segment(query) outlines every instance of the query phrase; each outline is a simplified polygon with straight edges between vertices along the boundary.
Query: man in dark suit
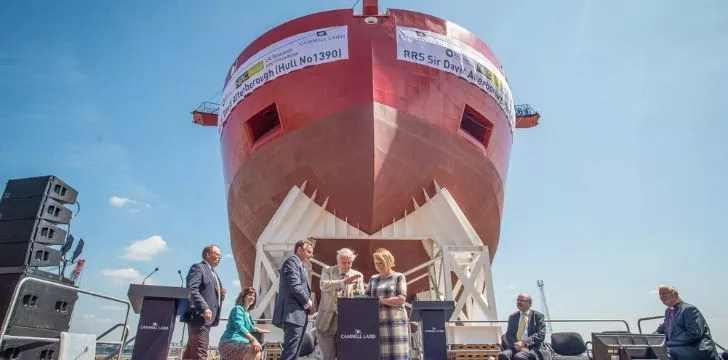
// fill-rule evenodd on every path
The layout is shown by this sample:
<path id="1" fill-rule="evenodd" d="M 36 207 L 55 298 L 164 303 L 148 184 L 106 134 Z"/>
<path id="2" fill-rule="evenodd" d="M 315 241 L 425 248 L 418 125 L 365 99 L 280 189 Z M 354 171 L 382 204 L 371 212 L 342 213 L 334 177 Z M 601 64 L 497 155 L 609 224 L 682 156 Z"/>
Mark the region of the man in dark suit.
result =
<path id="1" fill-rule="evenodd" d="M 294 249 L 294 254 L 286 259 L 281 266 L 278 293 L 273 316 L 273 325 L 283 329 L 284 335 L 280 360 L 294 360 L 298 358 L 303 338 L 308 321 L 308 314 L 315 314 L 316 308 L 312 296 L 307 272 L 305 265 L 313 257 L 313 240 L 309 239 L 296 242 Z"/>
<path id="2" fill-rule="evenodd" d="M 518 311 L 510 315 L 505 338 L 507 344 L 504 344 L 505 350 L 500 352 L 498 356 L 499 360 L 551 359 L 551 351 L 544 342 L 546 331 L 545 319 L 543 314 L 537 311 L 531 309 L 532 302 L 532 298 L 529 294 L 523 293 L 518 296 L 517 301 L 517 305 Z"/>
<path id="3" fill-rule="evenodd" d="M 190 291 L 189 307 L 180 321 L 188 323 L 188 341 L 182 359 L 193 359 L 206 360 L 209 341 L 210 328 L 218 325 L 220 317 L 220 310 L 225 297 L 226 291 L 214 269 L 219 263 L 222 257 L 220 249 L 215 245 L 208 245 L 203 249 L 202 254 L 203 261 L 192 265 L 186 279 L 187 287 Z"/>
<path id="4" fill-rule="evenodd" d="M 698 360 L 719 360 L 720 358 L 705 319 L 699 310 L 693 305 L 682 301 L 677 290 L 671 285 L 661 285 L 658 290 L 660 299 L 666 307 L 664 320 L 657 329 L 656 333 L 665 335 L 669 358 L 679 360 L 691 359 Z"/>

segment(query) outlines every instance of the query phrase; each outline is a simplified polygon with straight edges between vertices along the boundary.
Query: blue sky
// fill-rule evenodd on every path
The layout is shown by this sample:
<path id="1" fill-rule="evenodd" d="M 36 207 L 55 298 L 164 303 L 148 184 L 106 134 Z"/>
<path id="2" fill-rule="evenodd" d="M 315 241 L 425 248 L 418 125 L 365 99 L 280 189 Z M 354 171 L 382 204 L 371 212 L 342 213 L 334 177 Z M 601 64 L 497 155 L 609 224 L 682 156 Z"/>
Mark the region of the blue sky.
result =
<path id="1" fill-rule="evenodd" d="M 728 208 L 725 184 L 728 148 L 722 141 L 728 129 L 722 113 L 728 79 L 727 4 L 720 0 L 703 1 L 700 6 L 665 0 L 507 2 L 433 1 L 382 1 L 382 7 L 402 8 L 434 14 L 460 24 L 485 40 L 504 63 L 517 103 L 531 103 L 542 115 L 542 126 L 516 131 L 507 182 L 502 235 L 493 271 L 500 317 L 514 310 L 517 291 L 534 292 L 536 308 L 540 308 L 535 281 L 544 279 L 552 318 L 623 318 L 631 320 L 660 313 L 664 310 L 654 291 L 662 281 L 676 284 L 686 301 L 696 304 L 706 315 L 718 341 L 728 345 L 728 314 L 721 305 L 728 296 L 724 283 L 727 224 L 720 220 Z M 217 243 L 229 254 L 227 216 L 217 129 L 193 126 L 190 113 L 201 101 L 218 99 L 224 77 L 234 57 L 257 36 L 282 22 L 313 12 L 352 6 L 353 1 L 321 0 L 247 3 L 240 1 L 194 3 L 164 2 L 98 3 L 17 2 L 5 5 L 0 30 L 0 180 L 54 173 L 79 190 L 80 214 L 73 224 L 74 234 L 85 239 L 87 264 L 82 281 L 83 288 L 125 298 L 128 284 L 160 266 L 153 278 L 159 284 L 179 285 L 178 268 L 185 273 L 206 243 Z M 83 298 L 74 313 L 74 329 L 103 329 L 122 318 L 116 307 Z M 235 290 L 234 262 L 227 256 L 219 270 L 229 289 Z M 131 244 L 139 239 L 155 252 L 143 253 Z"/>

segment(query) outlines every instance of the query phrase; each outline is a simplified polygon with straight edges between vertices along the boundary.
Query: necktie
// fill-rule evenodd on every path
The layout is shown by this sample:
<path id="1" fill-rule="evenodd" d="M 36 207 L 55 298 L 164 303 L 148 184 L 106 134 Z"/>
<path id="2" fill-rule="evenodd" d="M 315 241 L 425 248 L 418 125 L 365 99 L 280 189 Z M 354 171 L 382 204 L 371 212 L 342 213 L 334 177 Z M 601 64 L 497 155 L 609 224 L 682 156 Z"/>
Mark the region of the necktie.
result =
<path id="1" fill-rule="evenodd" d="M 220 283 L 219 278 L 214 270 L 215 269 L 210 268 L 211 272 L 215 281 L 215 286 L 218 296 L 218 304 L 221 309 L 222 302 L 222 298 L 221 294 Z"/>
<path id="2" fill-rule="evenodd" d="M 670 308 L 668 311 L 668 315 L 663 329 L 667 340 L 669 341 L 671 337 L 672 325 L 674 318 L 674 308 Z"/>
<path id="3" fill-rule="evenodd" d="M 517 331 L 516 336 L 516 340 L 519 341 L 521 340 L 523 333 L 525 329 L 526 323 L 526 319 L 527 321 L 525 314 L 521 314 L 520 322 Z"/>

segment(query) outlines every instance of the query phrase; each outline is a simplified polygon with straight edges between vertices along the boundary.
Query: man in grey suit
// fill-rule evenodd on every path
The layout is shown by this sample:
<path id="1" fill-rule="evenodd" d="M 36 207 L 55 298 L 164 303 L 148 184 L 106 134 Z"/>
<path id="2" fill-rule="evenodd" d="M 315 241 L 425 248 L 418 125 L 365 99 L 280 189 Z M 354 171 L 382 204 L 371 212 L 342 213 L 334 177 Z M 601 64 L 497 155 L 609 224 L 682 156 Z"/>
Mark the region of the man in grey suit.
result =
<path id="1" fill-rule="evenodd" d="M 274 325 L 284 330 L 284 336 L 280 360 L 294 360 L 298 358 L 303 338 L 308 321 L 308 315 L 316 313 L 316 308 L 311 291 L 305 264 L 309 262 L 313 255 L 313 242 L 310 238 L 296 243 L 294 247 L 294 254 L 286 259 L 281 265 L 278 295 L 272 320 Z"/>
<path id="2" fill-rule="evenodd" d="M 209 343 L 209 336 L 210 328 L 218 325 L 220 317 L 220 311 L 226 292 L 214 269 L 219 263 L 222 257 L 220 249 L 215 245 L 208 245 L 203 249 L 202 254 L 203 261 L 192 265 L 186 279 L 187 287 L 190 291 L 189 307 L 180 321 L 188 324 L 188 340 L 182 359 L 198 359 L 203 360 L 207 359 L 207 351 Z"/>
<path id="3" fill-rule="evenodd" d="M 349 298 L 353 296 L 355 291 L 358 290 L 363 294 L 365 290 L 363 282 L 363 275 L 352 268 L 353 263 L 356 258 L 356 254 L 350 248 L 343 248 L 336 252 L 337 265 L 323 268 L 321 272 L 320 286 L 321 298 L 320 304 L 316 321 L 316 333 L 320 349 L 323 355 L 323 360 L 332 360 L 336 359 L 336 336 L 338 329 L 337 321 L 338 316 L 337 309 L 337 302 L 338 298 Z"/>
<path id="4" fill-rule="evenodd" d="M 701 312 L 693 305 L 682 301 L 677 290 L 671 285 L 661 285 L 658 290 L 660 299 L 666 307 L 664 320 L 657 329 L 656 333 L 665 335 L 670 359 L 682 360 L 686 359 L 703 360 L 720 360 L 715 344 L 712 339 L 710 330 Z"/>
<path id="5" fill-rule="evenodd" d="M 517 301 L 517 305 L 518 311 L 510 315 L 505 338 L 507 344 L 504 344 L 505 350 L 498 353 L 498 359 L 503 360 L 552 359 L 552 354 L 550 349 L 544 342 L 546 331 L 545 319 L 543 314 L 537 311 L 531 309 L 532 303 L 532 298 L 529 294 L 523 293 L 518 296 Z"/>

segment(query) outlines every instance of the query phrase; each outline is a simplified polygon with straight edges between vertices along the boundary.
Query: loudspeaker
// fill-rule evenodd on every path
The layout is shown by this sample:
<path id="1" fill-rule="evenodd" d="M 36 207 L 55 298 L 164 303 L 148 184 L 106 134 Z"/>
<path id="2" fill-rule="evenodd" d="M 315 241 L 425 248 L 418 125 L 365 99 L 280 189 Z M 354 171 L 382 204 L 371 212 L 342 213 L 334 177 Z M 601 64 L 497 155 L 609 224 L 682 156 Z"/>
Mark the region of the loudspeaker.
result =
<path id="1" fill-rule="evenodd" d="M 54 176 L 47 175 L 39 177 L 16 179 L 8 180 L 2 199 L 12 199 L 45 196 L 49 197 L 63 204 L 72 204 L 76 202 L 78 192 L 63 181 Z"/>
<path id="2" fill-rule="evenodd" d="M 35 242 L 48 245 L 63 245 L 65 241 L 67 232 L 63 229 L 46 220 L 38 219 L 29 219 L 27 220 L 14 220 L 0 221 L 0 244 L 6 243 L 25 242 L 31 243 Z"/>
<path id="3" fill-rule="evenodd" d="M 25 242 L 20 242 L 16 243 L 10 243 L 0 244 L 0 267 L 19 267 L 23 266 L 42 267 L 57 267 L 61 265 L 61 259 L 62 255 L 61 251 L 39 243 Z"/>
<path id="4" fill-rule="evenodd" d="M 37 197 L 17 198 L 6 198 L 0 201 L 0 221 L 13 220 L 29 220 L 42 219 L 55 224 L 66 224 L 70 222 L 73 213 L 61 203 L 47 196 L 35 196 Z"/>
<path id="5" fill-rule="evenodd" d="M 14 360 L 27 359 L 50 360 L 57 360 L 59 356 L 59 351 L 60 343 L 39 342 L 32 340 L 6 340 L 0 346 L 0 360 Z M 60 331 L 58 336 L 60 339 Z"/>
<path id="6" fill-rule="evenodd" d="M 62 288 L 34 281 L 28 281 L 23 284 L 15 301 L 15 306 L 10 318 L 8 334 L 21 335 L 17 332 L 41 330 L 63 332 L 69 329 L 73 309 L 78 298 L 76 290 Z M 69 279 L 63 278 L 58 275 L 32 268 L 0 268 L 0 309 L 4 309 L 0 314 L 0 323 L 5 320 L 7 310 L 10 304 L 13 293 L 20 280 L 26 277 L 33 277 L 67 285 L 74 286 L 73 282 Z"/>

